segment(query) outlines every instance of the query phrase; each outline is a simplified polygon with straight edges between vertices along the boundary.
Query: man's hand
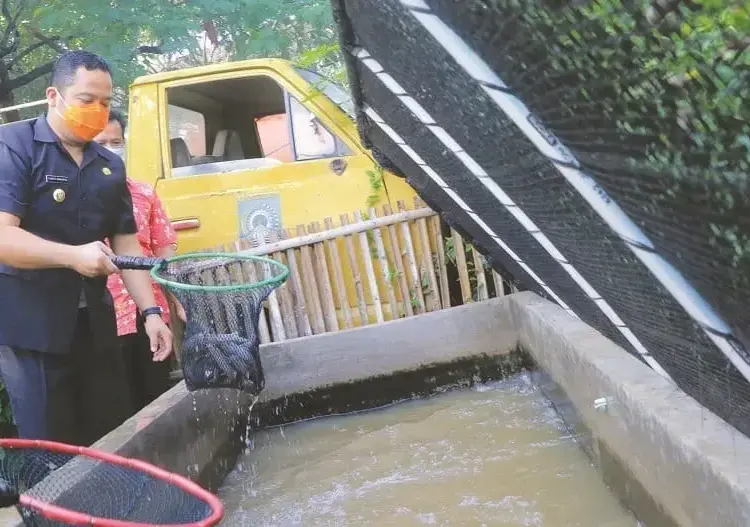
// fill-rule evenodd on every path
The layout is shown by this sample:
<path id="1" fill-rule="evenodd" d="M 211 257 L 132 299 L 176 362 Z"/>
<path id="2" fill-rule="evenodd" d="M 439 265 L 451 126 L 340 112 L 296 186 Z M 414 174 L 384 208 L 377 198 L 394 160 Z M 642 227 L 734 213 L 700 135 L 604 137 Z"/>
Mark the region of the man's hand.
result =
<path id="1" fill-rule="evenodd" d="M 80 274 L 87 277 L 104 276 L 119 272 L 119 270 L 112 261 L 114 254 L 110 248 L 104 242 L 96 241 L 88 244 L 76 247 L 71 265 L 72 268 Z"/>
<path id="2" fill-rule="evenodd" d="M 149 315 L 144 322 L 144 327 L 150 341 L 150 346 L 154 362 L 160 362 L 166 360 L 172 352 L 172 344 L 173 338 L 171 332 L 160 316 L 156 315 Z"/>

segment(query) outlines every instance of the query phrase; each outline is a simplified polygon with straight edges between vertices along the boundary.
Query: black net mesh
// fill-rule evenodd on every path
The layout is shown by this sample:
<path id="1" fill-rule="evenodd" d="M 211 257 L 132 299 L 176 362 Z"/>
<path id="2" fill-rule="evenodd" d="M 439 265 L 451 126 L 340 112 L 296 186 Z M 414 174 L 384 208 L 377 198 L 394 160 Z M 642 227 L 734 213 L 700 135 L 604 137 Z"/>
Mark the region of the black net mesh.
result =
<path id="1" fill-rule="evenodd" d="M 157 270 L 157 276 L 165 287 L 172 292 L 184 307 L 187 318 L 181 354 L 182 369 L 187 388 L 192 391 L 203 388 L 234 388 L 256 395 L 264 388 L 264 375 L 259 353 L 259 319 L 265 299 L 287 278 L 288 271 L 283 265 L 273 260 L 232 255 L 195 255 L 187 258 L 180 257 L 171 260 Z"/>
<path id="2" fill-rule="evenodd" d="M 468 71 L 473 65 L 458 62 L 427 28 L 438 20 L 446 25 L 497 74 L 542 123 L 570 149 L 582 166 L 645 232 L 657 249 L 717 311 L 748 350 L 750 278 L 750 197 L 747 186 L 750 161 L 750 18 L 747 3 L 695 1 L 387 0 L 333 0 L 358 113 L 359 128 L 365 142 L 398 167 L 425 200 L 483 249 L 493 265 L 507 269 L 528 288 L 548 297 L 544 287 L 512 258 L 396 141 L 400 137 L 536 274 L 540 280 L 585 321 L 641 358 L 622 332 L 626 327 L 686 392 L 745 433 L 750 435 L 750 385 L 595 211 L 521 131 Z M 623 321 L 615 325 L 528 230 L 521 225 L 460 159 L 468 154 L 535 224 Z M 459 144 L 463 154 L 453 154 L 404 99 L 410 97 Z M 362 49 L 378 63 L 364 64 Z M 384 82 L 383 72 L 398 84 Z M 377 124 L 374 114 L 388 126 Z"/>
<path id="3" fill-rule="evenodd" d="M 68 510 L 99 518 L 136 522 L 153 525 L 178 525 L 207 520 L 213 512 L 209 504 L 176 486 L 153 477 L 143 472 L 85 457 L 34 448 L 0 448 L 0 500 L 4 506 L 9 506 L 22 493 L 43 503 L 50 503 Z M 24 523 L 27 527 L 61 527 L 74 524 L 45 518 L 37 509 L 16 505 Z"/>

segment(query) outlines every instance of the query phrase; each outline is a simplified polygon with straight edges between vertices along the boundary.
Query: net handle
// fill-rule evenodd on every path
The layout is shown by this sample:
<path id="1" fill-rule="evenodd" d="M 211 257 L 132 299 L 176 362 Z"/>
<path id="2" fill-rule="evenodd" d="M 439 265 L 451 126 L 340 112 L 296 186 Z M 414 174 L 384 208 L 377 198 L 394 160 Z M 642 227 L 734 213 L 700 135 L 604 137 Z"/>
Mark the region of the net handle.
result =
<path id="1" fill-rule="evenodd" d="M 115 266 L 122 270 L 151 270 L 165 264 L 167 259 L 161 258 L 142 257 L 132 256 L 116 256 L 111 259 Z"/>
<path id="2" fill-rule="evenodd" d="M 31 448 L 66 454 L 81 456 L 144 473 L 158 480 L 174 486 L 206 503 L 211 509 L 211 514 L 205 519 L 191 523 L 173 524 L 171 527 L 214 527 L 223 519 L 224 510 L 221 501 L 214 495 L 187 478 L 160 468 L 140 460 L 121 456 L 90 448 L 43 440 L 7 439 L 0 439 L 0 448 L 15 449 L 27 449 Z M 19 504 L 33 510 L 45 518 L 74 525 L 104 527 L 157 527 L 152 524 L 96 517 L 39 500 L 22 493 L 19 497 Z M 170 527 L 168 523 L 159 527 Z"/>

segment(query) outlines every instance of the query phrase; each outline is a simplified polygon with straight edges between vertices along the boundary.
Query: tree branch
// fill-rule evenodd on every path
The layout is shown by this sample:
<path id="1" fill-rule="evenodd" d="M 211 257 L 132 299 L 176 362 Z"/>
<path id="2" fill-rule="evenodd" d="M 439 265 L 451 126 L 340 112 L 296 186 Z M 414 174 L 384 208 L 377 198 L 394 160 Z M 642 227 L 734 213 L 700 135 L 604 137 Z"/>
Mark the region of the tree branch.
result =
<path id="1" fill-rule="evenodd" d="M 14 15 L 11 15 L 8 0 L 2 0 L 1 12 L 6 21 L 7 25 L 3 35 L 1 47 L 3 51 L 3 57 L 16 51 L 20 40 L 20 34 L 18 25 L 26 7 L 26 0 L 18 0 Z M 11 45 L 12 35 L 14 41 Z"/>
<path id="2" fill-rule="evenodd" d="M 51 37 L 53 38 L 38 41 L 28 47 L 22 51 L 18 52 L 14 58 L 6 65 L 9 70 L 19 62 L 25 57 L 37 49 L 50 43 L 49 41 L 55 41 L 59 40 L 59 37 Z"/>
<path id="3" fill-rule="evenodd" d="M 40 29 L 34 27 L 30 27 L 29 30 L 32 35 L 49 47 L 58 53 L 61 54 L 69 50 L 63 43 L 63 39 L 60 37 L 48 37 L 42 33 Z"/>
<path id="4" fill-rule="evenodd" d="M 2 88 L 7 91 L 11 91 L 26 85 L 40 77 L 51 72 L 55 61 L 50 61 L 33 69 L 30 71 L 18 77 L 12 79 L 8 82 Z"/>
<path id="5" fill-rule="evenodd" d="M 1 12 L 6 21 L 7 26 L 4 32 L 3 39 L 3 43 L 2 45 L 4 48 L 7 43 L 10 33 L 15 26 L 15 22 L 14 17 L 11 16 L 8 4 L 8 0 L 2 0 Z"/>

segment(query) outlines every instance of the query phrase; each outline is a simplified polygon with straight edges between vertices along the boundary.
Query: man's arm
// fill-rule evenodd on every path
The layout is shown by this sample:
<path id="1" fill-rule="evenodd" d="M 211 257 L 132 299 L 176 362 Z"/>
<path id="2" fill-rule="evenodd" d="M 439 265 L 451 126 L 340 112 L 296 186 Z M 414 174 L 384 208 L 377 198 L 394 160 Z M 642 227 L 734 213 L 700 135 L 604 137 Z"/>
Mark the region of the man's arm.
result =
<path id="1" fill-rule="evenodd" d="M 71 267 L 74 260 L 74 247 L 45 240 L 20 228 L 20 218 L 8 212 L 0 212 L 0 262 L 13 267 L 23 269 L 58 268 Z"/>
<path id="2" fill-rule="evenodd" d="M 148 271 L 122 270 L 122 278 L 128 292 L 135 302 L 140 311 L 157 305 L 153 292 L 151 278 Z M 172 335 L 160 316 L 148 316 L 144 322 L 146 332 L 149 337 L 151 350 L 154 355 L 154 361 L 162 361 L 168 358 L 172 351 Z M 112 237 L 112 246 L 117 255 L 130 256 L 144 256 L 136 234 L 117 234 Z"/>
<path id="3" fill-rule="evenodd" d="M 121 276 L 128 292 L 135 302 L 140 311 L 157 305 L 153 292 L 151 278 L 148 271 L 128 270 L 122 270 Z M 124 256 L 132 256 L 143 257 L 143 253 L 136 234 L 119 234 L 112 237 L 112 247 L 116 254 Z"/>
<path id="4" fill-rule="evenodd" d="M 99 242 L 82 246 L 73 246 L 45 240 L 21 228 L 21 220 L 26 213 L 30 196 L 28 169 L 19 155 L 3 143 L 0 143 L 0 263 L 22 269 L 61 268 L 71 268 L 87 276 L 112 273 L 118 271 L 109 258 L 111 251 Z"/>

